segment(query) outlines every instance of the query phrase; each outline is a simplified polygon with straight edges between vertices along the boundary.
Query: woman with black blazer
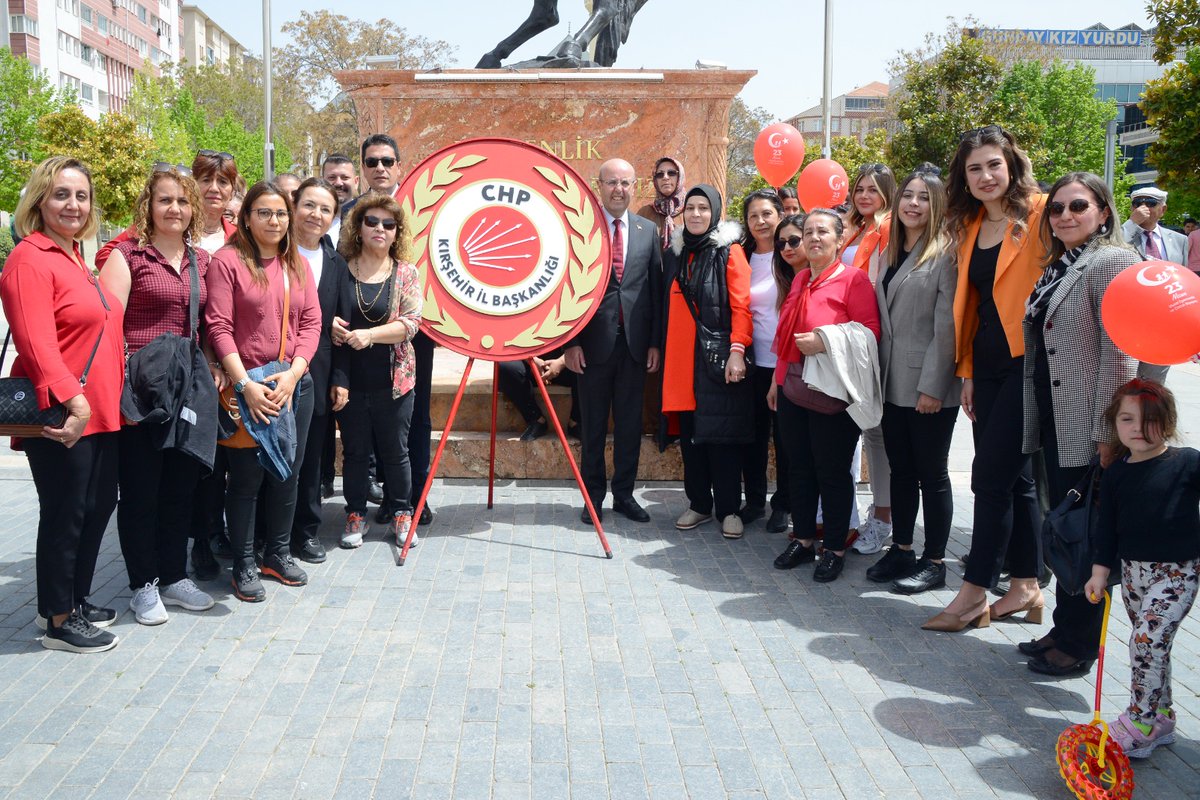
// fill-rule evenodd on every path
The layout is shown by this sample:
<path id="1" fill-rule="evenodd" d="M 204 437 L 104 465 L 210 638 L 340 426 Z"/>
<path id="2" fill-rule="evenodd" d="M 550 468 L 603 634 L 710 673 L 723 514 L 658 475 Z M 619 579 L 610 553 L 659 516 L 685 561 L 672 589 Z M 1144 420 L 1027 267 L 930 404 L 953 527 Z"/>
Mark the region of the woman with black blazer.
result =
<path id="1" fill-rule="evenodd" d="M 321 519 L 321 475 L 326 439 L 333 437 L 328 427 L 333 424 L 333 414 L 345 406 L 349 397 L 348 348 L 332 346 L 331 331 L 334 318 L 348 319 L 353 301 L 353 292 L 347 264 L 327 234 L 340 206 L 333 186 L 323 179 L 314 177 L 302 182 L 292 196 L 296 215 L 293 226 L 299 252 L 308 262 L 317 285 L 322 319 L 319 345 L 308 370 L 313 383 L 313 413 L 302 463 L 299 467 L 296 508 L 291 529 L 291 552 L 297 558 L 308 563 L 320 563 L 326 561 L 326 552 L 317 534 Z"/>
<path id="2" fill-rule="evenodd" d="M 881 336 L 879 355 L 884 403 L 882 432 L 890 469 L 894 545 L 866 573 L 872 582 L 892 582 L 892 590 L 911 595 L 944 585 L 946 572 L 943 560 L 953 512 L 953 496 L 947 469 L 948 456 L 960 400 L 961 382 L 956 376 L 953 306 L 957 276 L 954 255 L 942 226 L 947 192 L 936 175 L 916 172 L 904 179 L 893 201 L 893 226 L 881 273 L 875 285 L 880 314 Z M 923 505 L 925 539 L 923 557 L 917 561 L 912 548 L 918 507 Z"/>
<path id="3" fill-rule="evenodd" d="M 1025 349 L 1023 450 L 1028 453 L 1043 449 L 1051 505 L 1057 505 L 1085 474 L 1092 459 L 1098 457 L 1103 467 L 1111 463 L 1113 432 L 1103 413 L 1117 389 L 1139 373 L 1139 363 L 1115 347 L 1100 321 L 1100 303 L 1108 284 L 1125 268 L 1143 259 L 1125 243 L 1112 194 L 1103 179 L 1091 173 L 1075 172 L 1061 177 L 1052 188 L 1039 231 L 1046 251 L 1045 270 L 1029 298 L 1023 324 Z M 1104 606 L 1091 604 L 1084 595 L 1071 596 L 1057 587 L 1053 629 L 1044 637 L 1019 646 L 1031 659 L 1027 665 L 1033 671 L 1054 676 L 1086 674 L 1097 654 Z"/>

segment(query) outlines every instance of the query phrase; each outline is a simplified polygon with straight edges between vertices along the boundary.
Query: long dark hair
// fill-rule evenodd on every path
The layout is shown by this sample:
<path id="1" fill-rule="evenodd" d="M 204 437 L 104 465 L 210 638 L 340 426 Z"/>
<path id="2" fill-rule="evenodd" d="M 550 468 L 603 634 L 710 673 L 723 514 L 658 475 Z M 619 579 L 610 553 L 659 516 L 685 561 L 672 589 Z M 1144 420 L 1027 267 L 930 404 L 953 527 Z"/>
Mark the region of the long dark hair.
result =
<path id="1" fill-rule="evenodd" d="M 1004 197 L 1004 211 L 1014 226 L 1017 238 L 1027 233 L 1032 197 L 1038 190 L 1030 159 L 1018 145 L 1011 134 L 998 125 L 990 125 L 963 133 L 950 166 L 947 178 L 947 227 L 956 246 L 964 238 L 968 224 L 978 216 L 983 203 L 971 194 L 966 180 L 966 160 L 974 150 L 991 145 L 1000 148 L 1006 163 L 1010 182 Z"/>
<path id="2" fill-rule="evenodd" d="M 777 289 L 776 310 L 779 310 L 790 291 L 795 275 L 795 269 L 783 259 L 781 250 L 776 244 L 774 252 L 772 266 L 774 279 Z M 775 229 L 774 237 L 777 244 L 782 230 L 786 227 L 794 227 L 802 233 L 806 214 L 794 214 L 783 217 Z"/>
<path id="3" fill-rule="evenodd" d="M 749 225 L 748 219 L 750 207 L 754 202 L 761 200 L 768 202 L 774 207 L 778 215 L 782 217 L 784 213 L 782 201 L 774 189 L 762 189 L 751 192 L 744 199 L 742 209 L 742 218 L 743 236 L 741 245 L 748 260 L 754 254 L 757 244 Z"/>
<path id="4" fill-rule="evenodd" d="M 292 234 L 294 208 L 290 198 L 279 186 L 272 182 L 260 181 L 248 190 L 239 213 L 235 232 L 229 244 L 238 252 L 242 262 L 250 272 L 255 284 L 264 287 L 269 285 L 262 262 L 276 256 L 272 254 L 265 259 L 260 251 L 249 226 L 249 219 L 257 200 L 264 196 L 273 195 L 283 199 L 288 213 L 288 225 L 283 238 L 280 242 L 278 256 L 286 269 L 288 269 L 297 285 L 303 285 L 307 270 L 303 269 L 295 238 Z"/>

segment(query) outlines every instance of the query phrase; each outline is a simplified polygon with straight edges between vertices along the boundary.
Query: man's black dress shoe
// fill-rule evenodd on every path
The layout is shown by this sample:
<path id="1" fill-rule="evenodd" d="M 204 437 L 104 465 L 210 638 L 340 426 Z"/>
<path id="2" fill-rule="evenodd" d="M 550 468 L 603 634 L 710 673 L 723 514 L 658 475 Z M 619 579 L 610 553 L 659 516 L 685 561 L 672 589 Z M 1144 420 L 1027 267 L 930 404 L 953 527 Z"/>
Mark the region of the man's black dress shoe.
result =
<path id="1" fill-rule="evenodd" d="M 614 498 L 613 505 L 613 510 L 618 513 L 622 514 L 631 520 L 636 522 L 643 523 L 650 521 L 650 515 L 637 502 L 633 497 L 627 498 Z"/>
<path id="2" fill-rule="evenodd" d="M 916 594 L 946 585 L 946 568 L 944 563 L 937 563 L 925 558 L 920 558 L 916 563 L 914 571 L 906 577 L 896 579 L 893 583 L 892 590 L 901 594 Z"/>
<path id="3" fill-rule="evenodd" d="M 427 502 L 423 508 L 418 523 L 421 526 L 428 526 L 433 520 L 433 513 L 430 506 Z"/>
<path id="4" fill-rule="evenodd" d="M 771 533 L 782 533 L 788 530 L 790 519 L 790 512 L 784 509 L 777 508 L 773 508 L 770 516 L 766 524 L 766 530 Z"/>
<path id="5" fill-rule="evenodd" d="M 383 487 L 379 484 L 373 481 L 369 483 L 368 494 L 368 501 L 372 503 L 382 505 L 384 502 L 384 494 Z"/>
<path id="6" fill-rule="evenodd" d="M 375 522 L 378 524 L 390 524 L 393 520 L 394 516 L 387 502 L 380 505 L 375 514 Z"/>
<path id="7" fill-rule="evenodd" d="M 1031 659 L 1026 663 L 1029 669 L 1037 673 L 1053 677 L 1064 677 L 1084 675 L 1090 671 L 1094 660 L 1080 659 L 1064 665 L 1060 665 L 1047 660 L 1045 654 Z"/>
<path id="8" fill-rule="evenodd" d="M 593 523 L 592 518 L 586 506 L 581 511 L 580 520 L 587 525 L 592 525 Z M 603 510 L 597 507 L 596 509 L 597 521 L 602 522 L 603 520 Z"/>
<path id="9" fill-rule="evenodd" d="M 548 431 L 548 424 L 544 421 L 539 420 L 529 424 L 519 438 L 520 441 L 525 442 L 533 441 L 545 435 Z"/>
<path id="10" fill-rule="evenodd" d="M 322 499 L 329 499 L 335 494 L 335 488 L 333 480 L 322 481 L 321 488 L 321 493 Z"/>
<path id="11" fill-rule="evenodd" d="M 737 513 L 744 524 L 748 524 L 767 515 L 765 509 L 760 506 L 754 506 L 752 507 L 747 505 L 742 507 Z"/>
<path id="12" fill-rule="evenodd" d="M 291 544 L 291 552 L 295 558 L 308 563 L 322 563 L 326 560 L 327 556 L 325 549 L 320 541 L 315 536 L 307 539 L 293 541 Z"/>
<path id="13" fill-rule="evenodd" d="M 815 548 L 802 545 L 799 540 L 791 540 L 783 553 L 776 558 L 773 563 L 776 569 L 787 570 L 792 569 L 802 564 L 815 561 L 816 557 Z"/>
<path id="14" fill-rule="evenodd" d="M 194 540 L 191 555 L 193 570 L 196 579 L 202 581 L 210 581 L 214 579 L 220 574 L 221 568 L 213 555 L 207 536 L 201 535 Z"/>

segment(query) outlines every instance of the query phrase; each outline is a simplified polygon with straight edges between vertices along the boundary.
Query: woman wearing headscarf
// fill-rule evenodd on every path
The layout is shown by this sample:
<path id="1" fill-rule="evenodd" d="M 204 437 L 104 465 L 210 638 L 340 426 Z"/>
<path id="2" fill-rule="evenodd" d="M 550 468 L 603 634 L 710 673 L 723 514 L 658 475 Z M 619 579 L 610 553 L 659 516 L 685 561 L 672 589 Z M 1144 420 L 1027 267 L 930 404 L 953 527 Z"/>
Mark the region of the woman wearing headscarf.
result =
<path id="1" fill-rule="evenodd" d="M 662 238 L 662 247 L 665 249 L 671 246 L 672 237 L 677 226 L 679 215 L 682 213 L 685 199 L 685 176 L 682 164 L 672 157 L 664 156 L 656 162 L 653 175 L 653 182 L 655 189 L 655 199 L 638 210 L 637 214 L 655 223 Z"/>
<path id="2" fill-rule="evenodd" d="M 752 342 L 752 321 L 749 307 L 750 271 L 739 241 L 742 228 L 735 222 L 721 222 L 722 197 L 714 187 L 703 183 L 686 192 L 682 227 L 676 229 L 664 258 L 664 276 L 670 289 L 666 301 L 663 410 L 667 425 L 665 433 L 679 433 L 689 507 L 676 522 L 677 529 L 690 530 L 711 519 L 714 509 L 726 538 L 740 538 L 744 527 L 738 513 L 740 494 L 740 460 L 729 457 L 730 445 L 742 445 L 753 439 L 751 382 L 747 380 L 746 350 Z"/>

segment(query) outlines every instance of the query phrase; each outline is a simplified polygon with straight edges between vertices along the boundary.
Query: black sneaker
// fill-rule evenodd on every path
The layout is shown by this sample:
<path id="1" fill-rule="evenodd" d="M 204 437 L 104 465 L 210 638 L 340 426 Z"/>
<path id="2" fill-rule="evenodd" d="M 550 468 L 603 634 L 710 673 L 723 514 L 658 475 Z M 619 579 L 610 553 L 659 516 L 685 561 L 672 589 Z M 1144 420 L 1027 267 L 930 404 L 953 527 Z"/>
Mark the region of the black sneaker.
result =
<path id="1" fill-rule="evenodd" d="M 946 582 L 946 568 L 944 563 L 936 563 L 926 558 L 921 558 L 916 563 L 914 572 L 906 577 L 898 579 L 893 583 L 892 590 L 901 594 L 915 594 L 944 586 Z"/>
<path id="2" fill-rule="evenodd" d="M 233 575 L 233 588 L 238 599 L 247 602 L 261 602 L 265 600 L 265 591 L 261 582 L 257 568 L 252 563 L 246 563 L 234 568 Z"/>
<path id="3" fill-rule="evenodd" d="M 294 540 L 291 544 L 291 552 L 293 556 L 307 563 L 322 563 L 326 560 L 327 556 L 326 550 L 320 540 L 315 537 L 310 537 L 306 539 Z"/>
<path id="4" fill-rule="evenodd" d="M 368 501 L 374 504 L 381 505 L 384 503 L 384 490 L 382 486 L 373 481 L 369 483 L 368 490 Z"/>
<path id="5" fill-rule="evenodd" d="M 790 523 L 790 513 L 786 510 L 778 508 L 774 508 L 766 524 L 766 530 L 771 533 L 782 533 L 787 531 Z"/>
<path id="6" fill-rule="evenodd" d="M 774 560 L 774 568 L 784 570 L 792 569 L 802 564 L 814 562 L 816 558 L 815 547 L 806 547 L 798 540 L 791 540 L 784 552 Z"/>
<path id="7" fill-rule="evenodd" d="M 211 581 L 219 575 L 221 568 L 215 559 L 207 536 L 201 534 L 194 540 L 191 552 L 191 558 L 194 576 L 198 581 Z"/>
<path id="8" fill-rule="evenodd" d="M 876 563 L 867 569 L 866 577 L 873 582 L 881 583 L 892 581 L 909 575 L 916 571 L 917 558 L 912 550 L 903 550 L 897 546 L 892 546 L 887 551 Z"/>
<path id="9" fill-rule="evenodd" d="M 113 609 L 97 607 L 85 599 L 79 604 L 79 611 L 86 620 L 93 625 L 99 628 L 105 628 L 111 626 L 117 618 L 117 612 Z"/>
<path id="10" fill-rule="evenodd" d="M 288 586 L 304 586 L 307 582 L 307 574 L 296 563 L 290 554 L 267 554 L 264 559 L 262 569 L 262 574 L 271 577 Z"/>
<path id="11" fill-rule="evenodd" d="M 115 647 L 119 641 L 118 637 L 97 627 L 86 619 L 80 611 L 76 608 L 60 626 L 48 625 L 46 632 L 42 639 L 43 646 L 47 649 L 78 653 L 89 653 L 106 651 Z"/>
<path id="12" fill-rule="evenodd" d="M 844 565 L 844 556 L 839 556 L 831 550 L 825 550 L 822 554 L 820 561 L 814 571 L 813 578 L 816 582 L 820 582 L 824 583 L 836 580 L 842 572 Z"/>
<path id="13" fill-rule="evenodd" d="M 761 506 L 753 506 L 745 505 L 736 513 L 745 525 L 762 518 L 766 515 L 765 508 Z"/>

